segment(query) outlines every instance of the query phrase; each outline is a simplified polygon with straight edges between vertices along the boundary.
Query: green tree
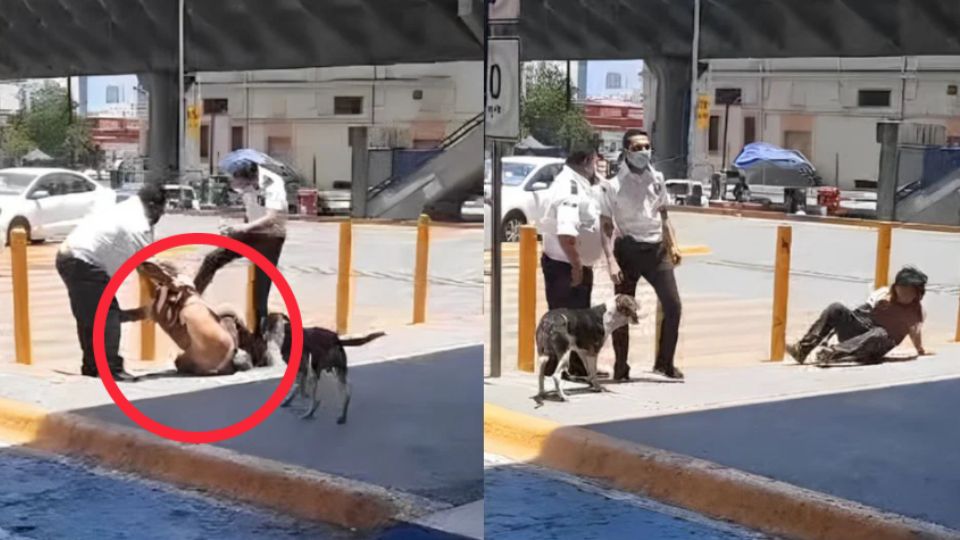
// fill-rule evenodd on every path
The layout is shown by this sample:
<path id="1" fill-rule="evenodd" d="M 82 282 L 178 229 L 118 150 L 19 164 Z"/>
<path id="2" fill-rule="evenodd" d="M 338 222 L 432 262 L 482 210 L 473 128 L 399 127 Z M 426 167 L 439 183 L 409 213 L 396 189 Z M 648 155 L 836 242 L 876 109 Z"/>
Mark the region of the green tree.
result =
<path id="1" fill-rule="evenodd" d="M 48 81 L 39 89 L 30 95 L 30 103 L 26 110 L 21 113 L 17 122 L 35 143 L 38 148 L 47 154 L 56 158 L 64 158 L 68 157 L 64 147 L 73 104 L 68 101 L 67 89 Z"/>
<path id="2" fill-rule="evenodd" d="M 15 162 L 19 164 L 21 158 L 37 146 L 30 138 L 24 129 L 18 124 L 13 123 L 4 128 L 0 137 L 0 151 L 5 157 L 12 158 Z"/>
<path id="3" fill-rule="evenodd" d="M 63 146 L 65 156 L 69 157 L 74 164 L 92 168 L 99 169 L 99 166 L 103 159 L 103 152 L 94 142 L 90 128 L 88 123 L 82 119 L 78 119 L 66 129 Z"/>
<path id="4" fill-rule="evenodd" d="M 592 128 L 586 120 L 580 107 L 576 104 L 568 104 L 566 75 L 557 65 L 546 63 L 540 63 L 525 70 L 525 89 L 521 102 L 521 124 L 524 135 L 531 135 L 543 144 L 568 148 L 583 144 L 592 143 L 595 139 Z"/>

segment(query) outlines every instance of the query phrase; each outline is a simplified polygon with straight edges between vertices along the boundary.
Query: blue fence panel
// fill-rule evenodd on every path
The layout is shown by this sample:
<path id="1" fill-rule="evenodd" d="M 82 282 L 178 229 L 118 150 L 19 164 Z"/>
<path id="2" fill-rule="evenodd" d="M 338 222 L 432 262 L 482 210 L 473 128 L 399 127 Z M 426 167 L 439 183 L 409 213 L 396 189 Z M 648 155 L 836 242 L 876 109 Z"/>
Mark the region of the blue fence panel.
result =
<path id="1" fill-rule="evenodd" d="M 949 176 L 960 168 L 960 148 L 952 147 L 929 147 L 924 151 L 923 164 L 923 171 L 921 179 L 921 187 L 928 187 Z"/>
<path id="2" fill-rule="evenodd" d="M 392 177 L 401 177 L 413 172 L 431 159 L 442 153 L 442 149 L 427 149 L 421 150 L 406 149 L 402 150 L 394 150 L 393 155 Z"/>

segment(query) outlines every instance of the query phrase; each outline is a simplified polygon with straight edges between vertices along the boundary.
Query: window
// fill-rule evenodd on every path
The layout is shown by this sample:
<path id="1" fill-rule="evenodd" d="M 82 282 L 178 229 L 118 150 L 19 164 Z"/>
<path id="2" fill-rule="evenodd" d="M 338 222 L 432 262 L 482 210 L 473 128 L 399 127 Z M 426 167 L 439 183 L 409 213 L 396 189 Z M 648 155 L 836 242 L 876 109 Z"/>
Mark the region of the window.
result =
<path id="1" fill-rule="evenodd" d="M 606 89 L 622 89 L 622 77 L 620 73 L 612 72 L 606 74 Z"/>
<path id="2" fill-rule="evenodd" d="M 202 125 L 200 129 L 200 158 L 208 158 L 210 151 L 210 130 L 208 125 Z"/>
<path id="3" fill-rule="evenodd" d="M 708 152 L 719 152 L 720 121 L 720 117 L 716 115 L 711 115 L 709 119 L 708 142 Z"/>
<path id="4" fill-rule="evenodd" d="M 418 89 L 413 91 L 413 95 L 412 96 L 413 100 L 422 100 L 423 98 L 423 90 Z"/>
<path id="5" fill-rule="evenodd" d="M 717 88 L 715 91 L 715 97 L 714 102 L 718 105 L 732 105 L 739 104 L 741 101 L 742 90 L 739 88 Z"/>
<path id="6" fill-rule="evenodd" d="M 228 99 L 211 98 L 213 99 L 203 99 L 203 114 L 208 114 L 212 115 L 221 114 L 226 114 L 228 111 Z"/>
<path id="7" fill-rule="evenodd" d="M 746 145 L 756 141 L 756 117 L 750 116 L 744 117 L 743 138 L 743 144 Z"/>
<path id="8" fill-rule="evenodd" d="M 233 126 L 231 130 L 231 150 L 236 150 L 240 149 L 244 147 L 244 130 L 243 126 Z"/>
<path id="9" fill-rule="evenodd" d="M 78 176 L 68 175 L 64 175 L 65 182 L 68 182 L 68 193 L 74 194 L 79 193 L 84 193 L 93 191 L 94 187 L 91 182 L 84 178 Z"/>
<path id="10" fill-rule="evenodd" d="M 334 113 L 337 115 L 358 115 L 363 113 L 363 98 L 355 96 L 335 96 L 334 101 Z"/>
<path id="11" fill-rule="evenodd" d="M 891 90 L 858 90 L 858 106 L 863 107 L 877 107 L 881 108 L 890 106 L 891 100 Z"/>
<path id="12" fill-rule="evenodd" d="M 106 87 L 106 103 L 111 104 L 115 104 L 120 103 L 120 90 L 119 86 L 114 85 L 110 85 Z"/>
<path id="13" fill-rule="evenodd" d="M 541 182 L 548 186 L 552 185 L 555 178 L 563 168 L 563 164 L 551 164 L 543 167 L 538 171 L 535 174 L 528 185 L 531 186 L 536 183 Z"/>

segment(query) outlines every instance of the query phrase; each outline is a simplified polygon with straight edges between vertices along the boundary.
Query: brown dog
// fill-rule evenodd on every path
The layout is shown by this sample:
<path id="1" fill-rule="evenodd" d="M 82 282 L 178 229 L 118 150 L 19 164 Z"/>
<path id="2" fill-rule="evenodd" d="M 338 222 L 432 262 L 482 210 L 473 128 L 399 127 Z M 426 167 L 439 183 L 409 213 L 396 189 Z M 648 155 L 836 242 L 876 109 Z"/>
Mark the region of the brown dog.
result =
<path id="1" fill-rule="evenodd" d="M 151 305 L 121 312 L 121 321 L 128 322 L 150 318 L 184 351 L 175 360 L 177 371 L 182 374 L 201 375 L 226 375 L 245 370 L 261 363 L 265 348 L 256 346 L 254 337 L 234 311 L 226 306 L 215 311 L 207 305 L 197 292 L 190 279 L 182 276 L 176 268 L 168 263 L 147 261 L 138 266 L 138 271 L 154 285 Z"/>

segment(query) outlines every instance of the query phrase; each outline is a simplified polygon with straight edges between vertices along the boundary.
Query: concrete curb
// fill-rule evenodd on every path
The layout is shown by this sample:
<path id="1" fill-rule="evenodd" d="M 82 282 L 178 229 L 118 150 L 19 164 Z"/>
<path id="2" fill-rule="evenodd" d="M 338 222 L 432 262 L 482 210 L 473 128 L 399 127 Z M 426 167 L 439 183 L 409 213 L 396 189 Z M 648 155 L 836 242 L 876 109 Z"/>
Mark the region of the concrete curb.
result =
<path id="1" fill-rule="evenodd" d="M 881 540 L 892 539 L 959 539 L 960 531 L 878 510 L 861 504 L 790 485 L 786 483 L 728 468 L 706 461 L 621 440 L 579 427 L 569 427 L 521 414 L 485 402 L 484 419 L 485 451 L 578 475 L 600 479 L 621 490 L 637 492 L 655 499 L 721 519 L 730 520 L 767 533 L 791 538 L 810 539 Z"/>
<path id="2" fill-rule="evenodd" d="M 779 221 L 791 221 L 811 223 L 840 225 L 876 228 L 886 222 L 878 220 L 832 216 L 799 215 L 745 208 L 711 208 L 680 206 L 670 207 L 671 212 L 712 215 Z M 928 232 L 956 233 L 960 232 L 960 227 L 956 226 L 916 223 L 889 222 L 892 228 Z"/>
<path id="3" fill-rule="evenodd" d="M 113 425 L 70 413 L 49 413 L 35 406 L 0 398 L 0 438 L 22 446 L 83 459 L 91 459 L 104 466 L 185 487 L 202 490 L 304 519 L 327 522 L 343 527 L 358 529 L 372 529 L 400 521 L 409 521 L 445 509 L 449 506 L 413 495 L 391 491 L 385 488 L 206 445 L 187 445 L 164 440 L 140 430 Z"/>

